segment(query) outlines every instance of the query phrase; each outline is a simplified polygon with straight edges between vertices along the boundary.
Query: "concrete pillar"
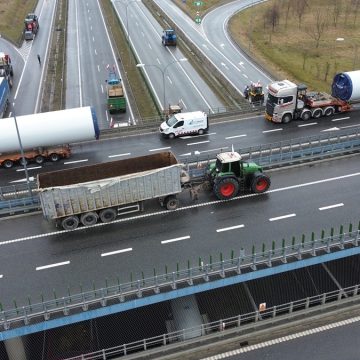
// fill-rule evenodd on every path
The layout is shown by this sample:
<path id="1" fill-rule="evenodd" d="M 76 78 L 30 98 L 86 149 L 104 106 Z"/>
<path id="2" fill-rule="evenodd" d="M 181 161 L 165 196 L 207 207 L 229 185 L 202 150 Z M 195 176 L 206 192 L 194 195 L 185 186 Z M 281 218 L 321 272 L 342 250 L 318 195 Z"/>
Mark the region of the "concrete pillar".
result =
<path id="1" fill-rule="evenodd" d="M 27 360 L 26 354 L 22 338 L 20 337 L 15 337 L 17 338 L 12 338 L 4 341 L 5 346 L 6 350 L 9 360 Z"/>
<path id="2" fill-rule="evenodd" d="M 184 340 L 193 338 L 198 337 L 202 335 L 202 318 L 198 306 L 195 295 L 190 295 L 185 297 L 175 299 L 171 301 L 171 307 L 174 320 L 174 325 L 177 331 L 185 330 L 196 327 L 196 331 L 194 328 L 192 331 L 185 331 L 183 335 Z"/>

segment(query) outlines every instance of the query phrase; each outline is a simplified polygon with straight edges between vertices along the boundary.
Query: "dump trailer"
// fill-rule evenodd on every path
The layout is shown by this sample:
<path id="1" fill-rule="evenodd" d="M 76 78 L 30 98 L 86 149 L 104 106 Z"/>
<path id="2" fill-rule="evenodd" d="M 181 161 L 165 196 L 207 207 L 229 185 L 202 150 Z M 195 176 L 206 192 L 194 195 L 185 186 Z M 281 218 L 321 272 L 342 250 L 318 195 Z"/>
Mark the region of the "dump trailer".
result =
<path id="1" fill-rule="evenodd" d="M 34 161 L 38 164 L 42 164 L 46 160 L 57 161 L 61 158 L 68 158 L 71 154 L 71 149 L 69 144 L 84 141 L 98 139 L 100 134 L 96 115 L 94 109 L 90 107 L 77 108 L 34 114 L 5 118 L 0 121 L 0 165 L 6 168 L 11 168 L 16 162 L 23 163 L 19 142 L 19 139 L 16 127 L 17 124 L 26 162 Z"/>
<path id="2" fill-rule="evenodd" d="M 232 152 L 218 154 L 216 161 L 200 168 L 196 167 L 192 170 L 178 162 L 172 152 L 163 152 L 155 154 L 74 168 L 39 174 L 37 178 L 38 188 L 43 214 L 48 221 L 54 221 L 57 226 L 69 231 L 77 228 L 79 224 L 90 226 L 100 222 L 107 223 L 115 220 L 117 216 L 144 210 L 144 201 L 158 198 L 160 205 L 169 210 L 175 210 L 179 203 L 177 195 L 187 188 L 191 194 L 196 199 L 199 189 L 211 189 L 217 198 L 221 200 L 228 200 L 247 190 L 256 193 L 262 193 L 268 190 L 270 183 L 270 178 L 262 172 L 262 168 L 256 164 L 243 161 L 238 153 Z"/>
<path id="3" fill-rule="evenodd" d="M 0 77 L 0 118 L 4 117 L 4 116 L 9 105 L 9 99 L 10 89 L 9 84 L 6 78 L 4 77 Z"/>
<path id="4" fill-rule="evenodd" d="M 327 117 L 337 113 L 342 113 L 350 111 L 353 107 L 353 104 L 360 102 L 360 70 L 336 74 L 332 83 L 332 95 L 324 92 L 307 92 L 307 85 L 301 84 L 298 85 L 288 80 L 279 81 L 273 83 L 268 86 L 268 95 L 266 105 L 265 118 L 275 123 L 288 123 L 294 119 L 307 120 L 313 118 L 317 119 L 323 116 Z"/>
<path id="5" fill-rule="evenodd" d="M 28 13 L 24 21 L 24 36 L 25 40 L 33 40 L 39 29 L 39 23 L 37 15 L 33 13 Z"/>
<path id="6" fill-rule="evenodd" d="M 116 75 L 115 66 L 111 70 L 108 66 L 109 72 L 108 79 L 106 80 L 107 86 L 107 106 L 109 113 L 113 113 L 118 111 L 121 112 L 126 112 L 126 99 L 124 95 L 124 91 L 121 79 Z"/>

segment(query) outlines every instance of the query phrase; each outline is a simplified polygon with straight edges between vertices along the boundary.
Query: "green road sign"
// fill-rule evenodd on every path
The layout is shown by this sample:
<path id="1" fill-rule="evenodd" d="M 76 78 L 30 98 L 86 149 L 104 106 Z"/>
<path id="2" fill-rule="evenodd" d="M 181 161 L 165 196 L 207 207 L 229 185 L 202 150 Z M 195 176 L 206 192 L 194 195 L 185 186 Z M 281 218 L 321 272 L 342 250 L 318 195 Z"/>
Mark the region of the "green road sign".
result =
<path id="1" fill-rule="evenodd" d="M 194 4 L 194 6 L 201 6 L 205 3 L 202 1 L 195 1 Z"/>
<path id="2" fill-rule="evenodd" d="M 195 23 L 200 24 L 202 20 L 200 16 L 196 16 L 195 19 Z"/>

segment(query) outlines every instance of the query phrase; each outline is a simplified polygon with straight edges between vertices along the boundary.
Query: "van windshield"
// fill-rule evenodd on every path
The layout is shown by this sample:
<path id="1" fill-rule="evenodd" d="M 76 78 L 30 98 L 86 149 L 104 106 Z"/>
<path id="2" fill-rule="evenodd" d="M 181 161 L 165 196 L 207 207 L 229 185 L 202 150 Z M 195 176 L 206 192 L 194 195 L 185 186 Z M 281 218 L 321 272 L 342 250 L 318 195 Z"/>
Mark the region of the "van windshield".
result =
<path id="1" fill-rule="evenodd" d="M 169 118 L 166 122 L 166 124 L 170 127 L 171 127 L 177 123 L 177 120 L 175 116 L 173 116 Z"/>

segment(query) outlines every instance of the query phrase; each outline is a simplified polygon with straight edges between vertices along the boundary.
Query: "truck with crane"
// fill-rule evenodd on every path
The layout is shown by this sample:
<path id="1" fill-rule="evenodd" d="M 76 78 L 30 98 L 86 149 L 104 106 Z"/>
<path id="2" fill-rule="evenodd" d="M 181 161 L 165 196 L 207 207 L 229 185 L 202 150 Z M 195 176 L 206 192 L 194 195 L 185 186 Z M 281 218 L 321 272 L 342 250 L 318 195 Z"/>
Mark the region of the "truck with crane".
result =
<path id="1" fill-rule="evenodd" d="M 107 67 L 109 72 L 108 77 L 106 81 L 107 86 L 107 106 L 109 113 L 113 113 L 117 111 L 126 112 L 126 99 L 124 95 L 124 91 L 121 79 L 117 76 L 116 71 L 114 65 L 112 68 L 108 65 Z"/>
<path id="2" fill-rule="evenodd" d="M 163 31 L 162 38 L 162 44 L 165 46 L 176 46 L 177 44 L 177 37 L 174 29 L 167 29 Z"/>
<path id="3" fill-rule="evenodd" d="M 34 114 L 5 118 L 0 121 L 0 166 L 7 168 L 11 168 L 17 163 L 23 164 L 23 160 L 19 140 L 20 138 L 26 163 L 32 161 L 38 164 L 42 164 L 46 159 L 55 162 L 62 158 L 68 158 L 71 154 L 71 148 L 69 144 L 84 141 L 98 139 L 100 133 L 94 108 L 88 107 L 77 108 Z"/>
<path id="4" fill-rule="evenodd" d="M 335 74 L 332 84 L 332 95 L 322 92 L 308 92 L 306 85 L 302 84 L 298 85 L 288 80 L 279 81 L 272 83 L 268 86 L 268 95 L 266 103 L 265 118 L 275 123 L 288 123 L 294 119 L 307 120 L 311 118 L 317 119 L 323 116 L 328 117 L 334 114 L 346 112 L 352 109 L 354 104 L 360 102 L 360 70 Z"/>
<path id="5" fill-rule="evenodd" d="M 45 173 L 37 174 L 38 192 L 44 217 L 58 226 L 66 230 L 73 230 L 81 224 L 85 226 L 94 225 L 98 222 L 108 223 L 114 221 L 118 215 L 123 215 L 144 210 L 144 201 L 156 198 L 162 206 L 169 210 L 175 210 L 179 204 L 177 195 L 187 188 L 192 194 L 196 194 L 200 187 L 212 190 L 213 194 L 220 200 L 229 200 L 247 191 L 254 193 L 264 193 L 270 188 L 270 178 L 263 172 L 262 167 L 252 162 L 243 161 L 240 155 L 234 151 L 217 154 L 216 160 L 205 165 L 191 167 L 178 162 L 173 153 L 169 151 L 139 157 L 89 165 Z"/>
<path id="6" fill-rule="evenodd" d="M 24 39 L 27 40 L 33 40 L 39 29 L 39 23 L 37 15 L 33 13 L 28 13 L 24 21 Z"/>

